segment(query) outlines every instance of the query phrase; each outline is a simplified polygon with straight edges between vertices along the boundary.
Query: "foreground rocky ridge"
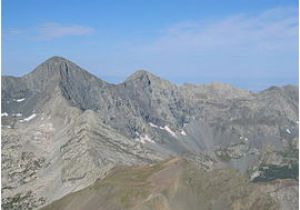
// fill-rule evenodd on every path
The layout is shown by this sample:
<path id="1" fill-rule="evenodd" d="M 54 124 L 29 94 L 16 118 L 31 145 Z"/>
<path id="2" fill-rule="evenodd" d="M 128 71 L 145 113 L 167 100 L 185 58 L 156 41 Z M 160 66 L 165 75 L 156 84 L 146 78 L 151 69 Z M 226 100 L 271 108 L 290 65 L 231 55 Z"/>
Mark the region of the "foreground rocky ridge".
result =
<path id="1" fill-rule="evenodd" d="M 216 169 L 208 172 L 194 165 L 188 161 L 180 159 L 173 159 L 148 166 L 144 166 L 114 169 L 113 173 L 102 180 L 98 180 L 94 184 L 83 190 L 70 194 L 42 209 L 45 210 L 74 210 L 87 209 L 91 210 L 142 209 L 180 210 L 185 209 L 193 210 L 200 209 L 208 209 L 223 210 L 230 209 L 235 210 L 258 209 L 276 210 L 280 206 L 268 195 L 260 191 L 231 169 Z"/>
<path id="2" fill-rule="evenodd" d="M 217 168 L 235 168 L 252 182 L 265 182 L 272 183 L 272 180 L 296 180 L 289 196 L 298 199 L 298 86 L 272 87 L 259 93 L 253 93 L 235 88 L 225 84 L 195 85 L 188 84 L 177 86 L 145 71 L 138 71 L 121 84 L 110 84 L 95 77 L 68 60 L 58 57 L 53 57 L 40 65 L 32 72 L 20 78 L 2 76 L 2 209 L 34 209 L 58 199 L 71 192 L 79 190 L 106 176 L 112 168 L 118 165 L 132 165 L 147 164 L 176 156 L 181 156 L 195 163 L 198 167 L 208 171 Z M 273 197 L 281 202 L 281 209 L 298 209 L 297 204 L 293 204 L 293 208 L 285 207 L 281 194 L 272 193 Z"/>

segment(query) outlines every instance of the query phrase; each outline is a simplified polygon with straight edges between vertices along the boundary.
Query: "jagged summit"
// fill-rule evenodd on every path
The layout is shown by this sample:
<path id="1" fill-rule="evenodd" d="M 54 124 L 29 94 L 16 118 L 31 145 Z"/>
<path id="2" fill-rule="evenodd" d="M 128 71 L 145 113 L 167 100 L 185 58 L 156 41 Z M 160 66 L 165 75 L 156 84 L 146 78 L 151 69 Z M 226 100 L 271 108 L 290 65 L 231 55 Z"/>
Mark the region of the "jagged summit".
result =
<path id="1" fill-rule="evenodd" d="M 49 58 L 44 62 L 69 62 L 71 61 L 61 56 L 53 56 Z"/>
<path id="2" fill-rule="evenodd" d="M 42 61 L 33 71 L 41 65 L 47 65 L 56 63 L 56 64 L 60 63 L 58 64 L 65 63 L 72 63 L 72 61 L 65 58 L 61 56 L 53 56 L 51 57 L 50 57 Z"/>
<path id="3" fill-rule="evenodd" d="M 129 76 L 123 83 L 126 84 L 130 83 L 134 85 L 135 86 L 141 86 L 143 87 L 150 86 L 154 88 L 163 89 L 172 89 L 176 86 L 170 82 L 159 77 L 145 70 L 138 70 Z"/>
<path id="4" fill-rule="evenodd" d="M 134 81 L 139 80 L 141 81 L 145 79 L 152 80 L 156 80 L 160 79 L 159 77 L 153 74 L 148 71 L 141 69 L 143 70 L 139 70 L 130 75 L 126 80 L 127 81 Z"/>
<path id="5" fill-rule="evenodd" d="M 105 82 L 90 73 L 82 68 L 71 61 L 62 57 L 57 56 L 53 56 L 43 62 L 39 65 L 31 72 L 23 76 L 23 79 L 27 81 L 31 89 L 40 90 L 45 89 L 51 82 L 53 85 L 58 84 L 64 84 L 68 83 L 68 81 L 74 84 L 77 83 L 97 83 L 101 85 L 107 84 Z"/>
<path id="6" fill-rule="evenodd" d="M 62 57 L 56 56 L 54 56 L 46 60 L 37 66 L 33 71 L 26 75 L 24 76 L 27 76 L 33 74 L 45 74 L 45 76 L 50 77 L 54 75 L 55 74 L 70 70 L 71 71 L 77 70 L 78 71 L 86 71 L 71 61 Z"/>

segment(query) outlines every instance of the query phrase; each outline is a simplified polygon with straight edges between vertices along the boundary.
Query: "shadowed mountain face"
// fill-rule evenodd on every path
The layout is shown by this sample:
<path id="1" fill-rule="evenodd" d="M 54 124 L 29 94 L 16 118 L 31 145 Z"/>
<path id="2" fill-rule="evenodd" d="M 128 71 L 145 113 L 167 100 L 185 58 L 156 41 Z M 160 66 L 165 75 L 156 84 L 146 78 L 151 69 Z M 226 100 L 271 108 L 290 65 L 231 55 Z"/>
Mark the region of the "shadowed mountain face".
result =
<path id="1" fill-rule="evenodd" d="M 272 87 L 258 93 L 253 93 L 224 84 L 196 85 L 188 84 L 177 86 L 145 71 L 138 71 L 122 83 L 116 85 L 107 83 L 97 78 L 70 61 L 59 57 L 53 57 L 43 63 L 30 73 L 20 78 L 3 76 L 2 83 L 2 209 L 34 209 L 61 198 L 67 194 L 84 188 L 103 178 L 116 166 L 146 165 L 172 157 L 179 156 L 192 162 L 202 170 L 207 171 L 226 168 L 236 169 L 240 175 L 255 183 L 267 182 L 276 187 L 272 183 L 277 180 L 290 180 L 297 187 L 298 170 L 298 86 Z M 279 204 L 279 209 L 297 209 L 298 188 L 291 190 L 277 190 L 278 194 L 268 192 Z M 288 202 L 296 205 L 287 206 Z"/>

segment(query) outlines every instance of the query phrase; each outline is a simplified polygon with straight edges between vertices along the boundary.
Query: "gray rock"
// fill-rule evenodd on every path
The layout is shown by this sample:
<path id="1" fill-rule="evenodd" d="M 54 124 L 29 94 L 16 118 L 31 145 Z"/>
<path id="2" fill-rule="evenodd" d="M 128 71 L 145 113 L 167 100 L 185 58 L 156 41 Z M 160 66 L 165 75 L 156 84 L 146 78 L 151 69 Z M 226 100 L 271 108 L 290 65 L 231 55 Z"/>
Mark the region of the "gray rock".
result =
<path id="1" fill-rule="evenodd" d="M 22 77 L 2 76 L 2 83 L 2 128 L 2 200 L 10 205 L 16 196 L 32 192 L 21 201 L 27 200 L 33 208 L 49 203 L 67 194 L 81 189 L 104 177 L 115 166 L 145 164 L 175 156 L 182 156 L 195 162 L 199 166 L 207 170 L 220 167 L 233 167 L 248 176 L 264 162 L 267 153 L 276 154 L 276 159 L 269 157 L 268 161 L 279 165 L 286 164 L 286 160 L 280 161 L 283 156 L 298 149 L 298 86 L 273 87 L 258 93 L 241 90 L 225 84 L 195 85 L 188 84 L 177 86 L 144 70 L 137 72 L 120 84 L 109 84 L 97 78 L 70 61 L 59 57 L 53 57 L 41 64 L 32 72 Z M 292 156 L 287 158 L 294 161 Z"/>

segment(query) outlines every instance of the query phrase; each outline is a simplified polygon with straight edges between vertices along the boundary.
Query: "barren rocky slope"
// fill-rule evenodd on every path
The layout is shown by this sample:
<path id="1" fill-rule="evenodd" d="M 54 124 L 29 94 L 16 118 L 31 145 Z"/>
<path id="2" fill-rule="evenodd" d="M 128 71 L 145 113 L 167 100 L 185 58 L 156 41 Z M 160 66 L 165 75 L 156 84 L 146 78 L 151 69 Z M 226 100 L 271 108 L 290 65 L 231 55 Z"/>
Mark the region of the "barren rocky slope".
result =
<path id="1" fill-rule="evenodd" d="M 188 84 L 177 86 L 145 71 L 138 71 L 120 84 L 109 84 L 97 78 L 70 61 L 59 57 L 53 57 L 41 64 L 32 72 L 19 78 L 2 76 L 2 175 L 2 209 L 35 209 L 61 198 L 67 194 L 84 188 L 105 177 L 114 166 L 149 164 L 171 157 L 180 156 L 193 162 L 200 168 L 207 171 L 223 168 L 232 168 L 255 184 L 267 183 L 276 188 L 275 180 L 291 180 L 292 186 L 288 192 L 291 199 L 298 200 L 298 86 L 273 87 L 258 93 L 241 90 L 225 84 L 195 85 Z M 286 207 L 287 199 L 279 193 L 269 193 L 279 204 L 281 209 L 298 209 L 296 201 L 291 207 Z"/>

